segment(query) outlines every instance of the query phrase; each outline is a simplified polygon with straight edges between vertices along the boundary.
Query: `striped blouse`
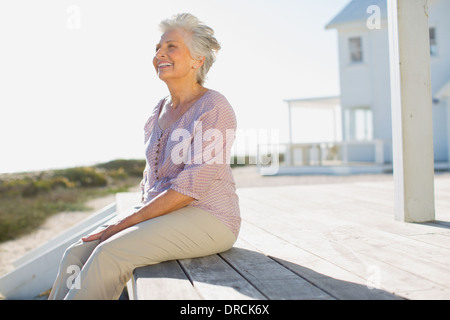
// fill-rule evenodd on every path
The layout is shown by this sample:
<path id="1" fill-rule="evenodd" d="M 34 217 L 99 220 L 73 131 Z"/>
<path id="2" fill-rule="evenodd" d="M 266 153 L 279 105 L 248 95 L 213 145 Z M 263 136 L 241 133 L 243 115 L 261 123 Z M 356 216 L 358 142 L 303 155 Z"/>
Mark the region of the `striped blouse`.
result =
<path id="1" fill-rule="evenodd" d="M 238 198 L 232 173 L 229 163 L 231 148 L 235 138 L 236 126 L 236 119 L 233 109 L 225 97 L 217 91 L 209 90 L 176 121 L 167 129 L 161 130 L 158 124 L 158 118 L 165 100 L 161 100 L 154 109 L 144 128 L 146 165 L 141 184 L 144 205 L 150 201 L 163 191 L 171 189 L 195 199 L 189 206 L 198 207 L 211 213 L 226 225 L 237 236 L 239 232 L 241 222 Z"/>

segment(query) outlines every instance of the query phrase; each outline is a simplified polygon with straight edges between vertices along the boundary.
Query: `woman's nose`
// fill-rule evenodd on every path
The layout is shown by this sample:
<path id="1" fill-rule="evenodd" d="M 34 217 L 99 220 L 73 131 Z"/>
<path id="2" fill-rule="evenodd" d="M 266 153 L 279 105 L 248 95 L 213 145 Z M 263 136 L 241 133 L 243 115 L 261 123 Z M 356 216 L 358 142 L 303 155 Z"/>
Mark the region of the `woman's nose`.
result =
<path id="1" fill-rule="evenodd" d="M 160 59 L 166 56 L 165 51 L 161 48 L 159 49 L 158 49 L 155 55 L 156 58 L 160 60 L 162 60 Z"/>

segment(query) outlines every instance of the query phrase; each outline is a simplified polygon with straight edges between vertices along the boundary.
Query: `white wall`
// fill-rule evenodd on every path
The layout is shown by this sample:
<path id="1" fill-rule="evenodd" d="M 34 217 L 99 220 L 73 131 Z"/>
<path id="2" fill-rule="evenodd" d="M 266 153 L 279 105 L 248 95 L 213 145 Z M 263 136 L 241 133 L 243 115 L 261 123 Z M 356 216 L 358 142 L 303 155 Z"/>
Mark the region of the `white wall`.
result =
<path id="1" fill-rule="evenodd" d="M 369 47 L 368 34 L 363 29 L 349 28 L 339 30 L 338 39 L 339 37 L 339 58 L 340 70 L 341 92 L 341 103 L 344 108 L 357 106 L 370 105 L 372 101 L 371 91 L 370 62 L 370 57 L 368 57 Z M 363 62 L 359 63 L 352 63 L 350 60 L 350 55 L 348 42 L 349 38 L 360 36 L 362 37 L 363 55 Z"/>
<path id="2" fill-rule="evenodd" d="M 437 55 L 431 57 L 432 92 L 434 96 L 449 80 L 450 82 L 450 20 L 449 16 L 450 12 L 450 0 L 430 0 L 429 7 L 429 25 L 436 28 L 436 32 L 438 51 Z"/>
<path id="3" fill-rule="evenodd" d="M 370 106 L 373 112 L 373 138 L 388 141 L 392 139 L 390 100 L 389 63 L 389 55 L 388 36 L 386 26 L 384 23 L 379 31 L 378 29 L 371 30 L 365 27 L 350 26 L 346 28 L 340 28 L 338 31 L 341 90 L 342 112 L 347 108 Z M 348 39 L 357 36 L 362 37 L 363 53 L 363 63 L 351 63 L 349 50 Z M 390 143 L 386 143 L 384 152 L 385 158 L 385 162 L 391 162 L 392 160 Z"/>
<path id="4" fill-rule="evenodd" d="M 435 162 L 447 162 L 448 156 L 448 120 L 449 118 L 447 114 L 448 110 L 446 100 L 439 103 L 433 104 L 433 134 L 434 154 Z"/>
<path id="5" fill-rule="evenodd" d="M 379 139 L 385 141 L 391 141 L 392 137 L 391 103 L 390 86 L 389 46 L 387 28 L 385 24 L 382 29 L 368 30 L 368 37 L 370 42 L 371 76 L 372 105 L 373 113 L 374 139 Z M 386 143 L 384 147 L 384 154 L 385 162 L 389 163 L 392 162 L 392 147 L 391 143 Z"/>
<path id="6" fill-rule="evenodd" d="M 448 17 L 450 12 L 450 0 L 430 0 L 429 5 L 429 26 L 436 28 L 437 48 L 437 55 L 431 57 L 432 94 L 434 98 L 438 91 L 450 81 L 450 18 Z M 448 139 L 449 121 L 447 104 L 444 100 L 433 104 L 433 128 L 434 154 L 436 162 L 444 162 L 448 161 L 448 150 L 449 146 Z"/>

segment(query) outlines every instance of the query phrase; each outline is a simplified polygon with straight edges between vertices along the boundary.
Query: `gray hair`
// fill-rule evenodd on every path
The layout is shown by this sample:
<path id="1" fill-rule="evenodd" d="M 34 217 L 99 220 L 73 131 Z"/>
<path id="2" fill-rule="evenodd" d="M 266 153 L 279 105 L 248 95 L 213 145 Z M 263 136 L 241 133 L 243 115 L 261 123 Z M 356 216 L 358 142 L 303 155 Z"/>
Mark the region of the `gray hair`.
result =
<path id="1" fill-rule="evenodd" d="M 184 30 L 187 35 L 185 38 L 185 42 L 190 52 L 193 59 L 198 59 L 201 57 L 205 57 L 205 61 L 197 73 L 197 82 L 202 85 L 210 68 L 215 61 L 217 53 L 221 47 L 219 43 L 214 36 L 214 32 L 213 29 L 206 25 L 193 15 L 188 13 L 181 13 L 183 14 L 178 14 L 169 19 L 163 20 L 160 24 L 160 28 L 162 32 L 170 31 L 176 29 Z"/>

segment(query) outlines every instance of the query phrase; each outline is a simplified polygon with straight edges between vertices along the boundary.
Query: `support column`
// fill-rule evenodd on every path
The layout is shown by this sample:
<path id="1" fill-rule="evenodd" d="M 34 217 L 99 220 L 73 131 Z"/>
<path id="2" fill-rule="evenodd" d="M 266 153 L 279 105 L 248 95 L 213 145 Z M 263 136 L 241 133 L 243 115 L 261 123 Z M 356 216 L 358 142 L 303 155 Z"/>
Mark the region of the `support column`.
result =
<path id="1" fill-rule="evenodd" d="M 390 60 L 393 138 L 393 161 L 395 192 L 395 220 L 410 222 L 421 222 L 434 220 L 435 216 L 434 185 L 434 163 L 432 113 L 431 79 L 430 70 L 430 51 L 427 0 L 388 0 L 388 13 Z"/>

